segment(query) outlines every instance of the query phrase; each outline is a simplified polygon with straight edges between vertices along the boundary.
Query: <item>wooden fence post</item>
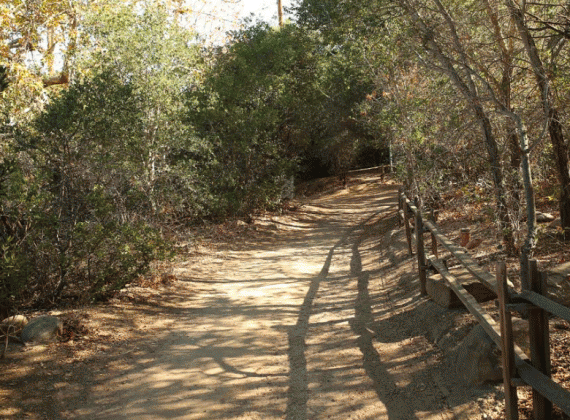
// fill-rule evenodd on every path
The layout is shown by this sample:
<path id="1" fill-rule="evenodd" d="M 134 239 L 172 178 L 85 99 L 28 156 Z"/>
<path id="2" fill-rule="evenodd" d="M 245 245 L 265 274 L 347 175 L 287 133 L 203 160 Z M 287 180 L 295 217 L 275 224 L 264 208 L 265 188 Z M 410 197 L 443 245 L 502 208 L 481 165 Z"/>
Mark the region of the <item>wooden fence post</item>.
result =
<path id="1" fill-rule="evenodd" d="M 405 231 L 408 244 L 408 250 L 411 257 L 413 254 L 411 229 L 409 221 L 410 215 L 410 210 L 407 204 L 405 194 L 402 192 L 401 198 L 403 206 L 404 220 Z"/>
<path id="2" fill-rule="evenodd" d="M 549 333 L 548 315 L 542 308 L 536 307 L 528 311 L 531 360 L 534 367 L 547 376 L 551 378 L 550 356 Z M 533 388 L 533 406 L 534 418 L 537 420 L 548 420 L 552 418 L 552 403 Z M 538 272 L 537 260 L 529 260 L 529 276 L 530 290 L 541 295 L 545 295 L 546 291 L 546 286 L 545 284 L 546 276 Z"/>
<path id="3" fill-rule="evenodd" d="M 530 263 L 527 254 L 522 253 L 520 258 L 521 268 L 520 276 L 521 284 L 521 289 L 524 290 L 530 290 L 530 269 L 529 265 Z"/>
<path id="4" fill-rule="evenodd" d="M 420 201 L 418 196 L 414 199 L 417 210 L 415 221 L 416 239 L 417 247 L 416 247 L 418 262 L 418 266 L 420 282 L 420 290 L 422 295 L 427 295 L 426 280 L 426 262 L 424 246 L 423 229 L 423 223 L 420 206 Z"/>
<path id="5" fill-rule="evenodd" d="M 398 227 L 402 227 L 403 220 L 401 220 L 405 217 L 404 212 L 404 206 L 402 198 L 403 192 L 401 186 L 398 190 Z"/>
<path id="6" fill-rule="evenodd" d="M 545 324 L 544 337 L 544 342 L 548 351 L 546 353 L 546 370 L 545 374 L 551 377 L 551 363 L 550 340 L 549 317 L 548 312 L 544 310 L 544 320 Z M 546 272 L 540 272 L 540 276 L 541 294 L 546 297 L 548 288 L 548 276 Z"/>
<path id="7" fill-rule="evenodd" d="M 463 228 L 461 229 L 460 230 L 460 246 L 463 247 L 464 247 L 469 243 L 470 239 L 470 229 L 468 228 Z"/>
<path id="8" fill-rule="evenodd" d="M 508 294 L 506 270 L 506 264 L 503 262 L 497 262 L 496 267 L 497 292 L 500 310 L 500 317 L 502 353 L 503 376 L 505 400 L 506 420 L 518 420 L 518 403 L 516 387 L 512 383 L 512 379 L 515 375 L 515 368 L 514 351 L 512 331 L 512 324 L 511 313 L 507 310 L 507 306 L 510 302 L 510 298 Z"/>
<path id="9" fill-rule="evenodd" d="M 431 247 L 432 253 L 437 260 L 438 258 L 438 249 L 437 240 L 434 233 L 432 231 L 431 234 Z M 437 221 L 438 216 L 438 212 L 432 209 L 430 212 L 429 219 L 435 224 Z"/>

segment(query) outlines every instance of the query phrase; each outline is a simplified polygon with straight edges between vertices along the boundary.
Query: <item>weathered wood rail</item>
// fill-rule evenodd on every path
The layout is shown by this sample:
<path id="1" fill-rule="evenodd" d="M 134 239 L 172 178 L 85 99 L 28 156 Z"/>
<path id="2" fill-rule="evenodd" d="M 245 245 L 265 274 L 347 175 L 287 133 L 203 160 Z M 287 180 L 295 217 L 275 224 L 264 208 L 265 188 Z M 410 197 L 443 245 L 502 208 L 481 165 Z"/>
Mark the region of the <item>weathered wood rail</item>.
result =
<path id="1" fill-rule="evenodd" d="M 552 314 L 570 322 L 570 309 L 545 297 L 546 293 L 546 273 L 539 273 L 536 260 L 531 260 L 528 267 L 521 268 L 530 272 L 531 290 L 524 290 L 518 293 L 508 284 L 505 262 L 498 262 L 495 276 L 482 269 L 464 248 L 456 245 L 440 231 L 435 222 L 433 212 L 429 220 L 424 220 L 418 198 L 413 204 L 400 189 L 398 214 L 400 226 L 404 225 L 410 255 L 414 254 L 413 245 L 415 241 L 421 293 L 426 294 L 427 271 L 431 269 L 439 273 L 446 283 L 480 324 L 489 336 L 502 349 L 503 375 L 505 394 L 506 419 L 513 420 L 518 419 L 518 406 L 516 386 L 530 385 L 533 390 L 533 410 L 535 419 L 550 419 L 552 415 L 552 404 L 558 406 L 565 414 L 570 415 L 570 392 L 551 379 L 548 313 Z M 500 323 L 496 322 L 477 301 L 448 270 L 444 261 L 438 259 L 438 244 L 447 250 L 473 277 L 490 290 L 497 294 L 500 308 Z M 530 359 L 514 342 L 512 332 L 511 311 L 526 311 L 529 315 Z M 426 232 L 431 232 L 431 250 L 433 255 L 425 255 L 424 236 Z M 414 233 L 410 224 L 411 218 L 415 219 Z"/>
<path id="2" fill-rule="evenodd" d="M 390 165 L 381 165 L 379 166 L 374 167 L 359 169 L 355 169 L 348 171 L 349 176 L 350 175 L 376 174 L 385 175 L 386 175 L 392 172 L 392 166 Z"/>

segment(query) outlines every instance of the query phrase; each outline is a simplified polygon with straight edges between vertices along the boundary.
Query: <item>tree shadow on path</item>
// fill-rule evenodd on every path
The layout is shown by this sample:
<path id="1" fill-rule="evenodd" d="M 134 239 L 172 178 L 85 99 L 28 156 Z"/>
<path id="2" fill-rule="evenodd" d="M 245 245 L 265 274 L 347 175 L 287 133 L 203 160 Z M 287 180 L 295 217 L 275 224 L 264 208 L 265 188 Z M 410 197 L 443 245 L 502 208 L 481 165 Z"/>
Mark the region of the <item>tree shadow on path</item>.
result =
<path id="1" fill-rule="evenodd" d="M 367 329 L 367 325 L 371 325 L 374 321 L 371 300 L 369 292 L 369 285 L 370 273 L 362 270 L 362 262 L 359 247 L 362 238 L 358 238 L 352 246 L 352 255 L 350 265 L 351 275 L 357 278 L 357 296 L 355 304 L 355 318 L 350 324 L 353 331 L 358 335 L 357 344 L 362 354 L 363 360 L 363 366 L 368 376 L 373 382 L 374 389 L 379 398 L 385 405 L 389 419 L 417 419 L 411 405 L 403 404 L 401 400 L 394 400 L 391 395 L 397 392 L 398 387 L 388 371 L 373 343 L 374 334 Z"/>
<path id="2" fill-rule="evenodd" d="M 308 290 L 300 309 L 296 324 L 291 329 L 288 333 L 288 353 L 290 373 L 287 408 L 286 415 L 286 420 L 302 420 L 307 418 L 307 405 L 309 398 L 309 384 L 305 351 L 306 347 L 306 339 L 309 327 L 309 321 L 311 314 L 314 301 L 322 281 L 326 279 L 328 274 L 333 257 L 336 249 L 346 244 L 347 239 L 356 230 L 360 228 L 377 215 L 377 211 L 364 221 L 355 226 L 348 228 L 341 238 L 329 251 L 327 257 L 320 273 L 312 279 Z"/>

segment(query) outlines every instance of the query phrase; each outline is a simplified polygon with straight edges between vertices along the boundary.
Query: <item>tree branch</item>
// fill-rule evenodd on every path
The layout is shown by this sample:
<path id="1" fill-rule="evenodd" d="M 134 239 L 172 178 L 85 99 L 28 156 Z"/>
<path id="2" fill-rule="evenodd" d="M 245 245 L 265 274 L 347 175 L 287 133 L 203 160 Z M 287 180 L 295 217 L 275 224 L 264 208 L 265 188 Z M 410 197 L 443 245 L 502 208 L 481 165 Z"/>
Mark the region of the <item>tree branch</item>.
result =
<path id="1" fill-rule="evenodd" d="M 47 78 L 44 78 L 42 82 L 44 87 L 46 87 L 56 85 L 68 84 L 69 82 L 69 77 L 67 73 L 63 72 L 61 74 Z"/>

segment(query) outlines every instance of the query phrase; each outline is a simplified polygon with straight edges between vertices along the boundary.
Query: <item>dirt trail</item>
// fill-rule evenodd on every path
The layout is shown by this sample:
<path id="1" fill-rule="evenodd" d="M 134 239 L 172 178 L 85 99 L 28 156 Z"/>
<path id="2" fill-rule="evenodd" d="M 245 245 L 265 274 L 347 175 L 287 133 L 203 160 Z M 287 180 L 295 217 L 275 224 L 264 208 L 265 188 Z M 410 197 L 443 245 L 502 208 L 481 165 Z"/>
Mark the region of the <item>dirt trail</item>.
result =
<path id="1" fill-rule="evenodd" d="M 468 390 L 455 383 L 455 376 L 434 344 L 454 322 L 429 300 L 419 296 L 413 258 L 407 257 L 402 233 L 397 229 L 395 216 L 397 191 L 394 186 L 382 185 L 379 178 L 368 174 L 347 189 L 309 199 L 295 212 L 278 218 L 257 221 L 258 230 L 229 246 L 193 254 L 176 268 L 176 283 L 137 303 L 120 302 L 84 312 L 98 323 L 99 340 L 88 345 L 82 357 L 80 343 L 13 354 L 5 366 L 7 374 L 0 382 L 1 418 L 98 419 L 264 419 L 306 420 L 311 419 L 427 419 L 480 418 Z"/>

